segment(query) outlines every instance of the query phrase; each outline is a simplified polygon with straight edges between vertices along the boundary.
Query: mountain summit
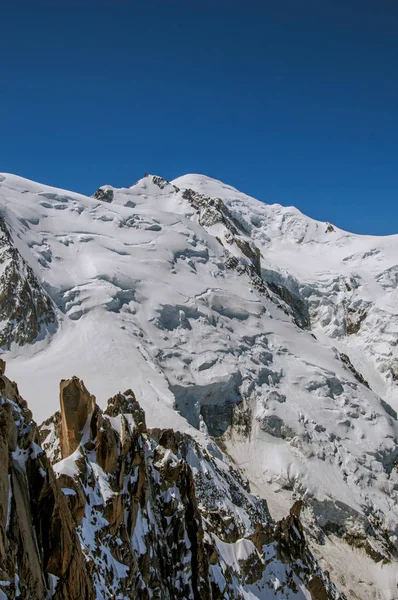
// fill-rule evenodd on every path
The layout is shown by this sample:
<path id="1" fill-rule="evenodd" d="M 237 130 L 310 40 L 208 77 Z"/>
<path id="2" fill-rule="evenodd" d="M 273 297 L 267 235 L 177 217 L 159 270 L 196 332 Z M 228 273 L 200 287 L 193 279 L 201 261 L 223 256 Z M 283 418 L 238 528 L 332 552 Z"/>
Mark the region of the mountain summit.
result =
<path id="1" fill-rule="evenodd" d="M 100 412 L 117 389 L 132 389 L 145 414 L 148 429 L 170 429 L 188 437 L 197 454 L 205 450 L 222 464 L 231 459 L 244 471 L 255 493 L 267 500 L 272 516 L 282 520 L 296 502 L 302 503 L 300 519 L 315 560 L 347 598 L 390 600 L 397 598 L 398 522 L 398 393 L 398 236 L 379 237 L 355 235 L 309 218 L 296 209 L 262 203 L 221 182 L 202 175 L 186 175 L 170 182 L 158 176 L 146 175 L 128 189 L 103 185 L 90 197 L 44 185 L 4 173 L 0 177 L 0 342 L 10 377 L 17 380 L 37 422 L 50 419 L 58 408 L 58 380 L 76 375 L 95 396 Z M 240 590 L 244 598 L 271 598 L 253 587 Z M 55 471 L 61 473 L 64 461 L 46 444 Z M 329 587 L 326 595 L 285 597 L 338 598 L 336 588 Z M 182 461 L 188 461 L 186 444 L 175 449 Z M 252 535 L 253 522 L 241 535 Z M 158 433 L 151 436 L 154 451 Z M 158 468 L 147 461 L 147 469 Z"/>

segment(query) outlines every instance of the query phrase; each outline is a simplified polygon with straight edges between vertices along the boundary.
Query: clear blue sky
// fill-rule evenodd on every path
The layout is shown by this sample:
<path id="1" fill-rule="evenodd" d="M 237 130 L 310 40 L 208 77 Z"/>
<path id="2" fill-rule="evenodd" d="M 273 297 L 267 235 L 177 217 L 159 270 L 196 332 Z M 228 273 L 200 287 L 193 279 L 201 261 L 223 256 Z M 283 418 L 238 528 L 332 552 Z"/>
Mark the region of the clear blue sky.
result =
<path id="1" fill-rule="evenodd" d="M 129 186 L 147 171 L 170 179 L 188 172 L 204 173 L 229 183 L 262 200 L 297 206 L 305 213 L 353 231 L 380 234 L 398 232 L 398 0 L 156 0 L 34 0 L 2 2 L 0 48 L 0 169 L 54 185 L 90 194 L 102 184 Z"/>

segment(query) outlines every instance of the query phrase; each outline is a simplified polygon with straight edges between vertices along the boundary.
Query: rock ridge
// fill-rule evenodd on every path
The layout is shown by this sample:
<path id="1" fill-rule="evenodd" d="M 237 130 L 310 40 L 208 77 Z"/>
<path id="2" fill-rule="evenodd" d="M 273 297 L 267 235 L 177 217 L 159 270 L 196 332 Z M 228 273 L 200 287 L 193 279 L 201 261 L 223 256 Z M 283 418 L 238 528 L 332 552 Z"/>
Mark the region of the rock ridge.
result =
<path id="1" fill-rule="evenodd" d="M 38 428 L 16 385 L 4 375 L 5 365 L 1 364 L 0 447 L 0 506 L 8 508 L 0 513 L 0 593 L 11 599 L 39 600 L 44 598 L 93 600 L 109 598 L 172 599 L 239 599 L 250 590 L 254 597 L 263 598 L 261 590 L 268 589 L 279 598 L 343 599 L 307 548 L 297 505 L 281 523 L 272 522 L 265 501 L 251 494 L 247 482 L 234 464 L 211 441 L 205 449 L 188 435 L 169 429 L 147 429 L 143 411 L 131 390 L 112 396 L 105 411 L 101 411 L 81 380 L 76 377 L 60 382 L 60 413 Z"/>

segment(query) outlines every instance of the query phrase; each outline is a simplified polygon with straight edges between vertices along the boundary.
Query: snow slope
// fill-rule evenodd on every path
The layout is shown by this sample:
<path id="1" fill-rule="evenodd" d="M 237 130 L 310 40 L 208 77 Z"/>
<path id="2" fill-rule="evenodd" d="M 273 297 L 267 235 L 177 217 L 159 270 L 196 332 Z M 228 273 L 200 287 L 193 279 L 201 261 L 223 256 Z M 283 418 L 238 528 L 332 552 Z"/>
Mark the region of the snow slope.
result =
<path id="1" fill-rule="evenodd" d="M 209 435 L 221 437 L 232 457 L 243 467 L 258 492 L 267 498 L 273 509 L 287 511 L 294 497 L 306 500 L 308 527 L 338 585 L 352 598 L 396 598 L 397 504 L 398 477 L 396 469 L 398 425 L 397 364 L 398 297 L 396 293 L 398 237 L 357 236 L 308 218 L 295 209 L 260 202 L 216 180 L 200 175 L 187 175 L 169 183 L 158 177 L 146 176 L 130 188 L 103 187 L 90 198 L 6 174 L 0 176 L 0 210 L 16 248 L 35 274 L 56 313 L 57 330 L 34 344 L 5 348 L 9 375 L 20 383 L 21 390 L 39 422 L 56 411 L 59 379 L 76 375 L 84 380 L 102 406 L 115 389 L 133 388 L 146 413 L 149 426 L 173 427 L 191 433 L 205 445 Z M 340 544 L 352 559 L 352 573 L 347 560 L 342 567 L 335 549 Z"/>

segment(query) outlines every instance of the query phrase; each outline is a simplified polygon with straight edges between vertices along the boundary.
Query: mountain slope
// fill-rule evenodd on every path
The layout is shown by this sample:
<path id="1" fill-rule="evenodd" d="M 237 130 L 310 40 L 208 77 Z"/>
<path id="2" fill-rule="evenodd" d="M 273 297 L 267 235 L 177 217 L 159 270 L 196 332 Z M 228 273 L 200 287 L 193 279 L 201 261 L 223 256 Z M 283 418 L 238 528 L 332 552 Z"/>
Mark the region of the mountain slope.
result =
<path id="1" fill-rule="evenodd" d="M 0 216 L 0 263 L 1 267 L 0 280 L 0 288 L 2 292 L 0 300 L 0 346 L 9 349 L 13 342 L 19 345 L 35 341 L 40 337 L 44 337 L 48 331 L 56 327 L 56 320 L 54 308 L 49 297 L 40 286 L 34 273 L 13 244 L 8 230 L 4 221 Z"/>
<path id="2" fill-rule="evenodd" d="M 394 259 L 398 249 L 398 237 L 356 236 L 307 218 L 295 209 L 263 204 L 213 179 L 188 174 L 170 183 L 159 177 L 146 176 L 130 188 L 118 189 L 104 185 L 90 198 L 4 174 L 0 186 L 0 208 L 13 244 L 35 276 L 43 296 L 51 299 L 58 328 L 33 344 L 13 345 L 6 353 L 11 376 L 18 380 L 39 421 L 54 413 L 58 382 L 65 374 L 83 378 L 102 406 L 115 389 L 133 388 L 146 413 L 149 427 L 170 427 L 188 433 L 203 446 L 214 436 L 244 469 L 259 493 L 267 498 L 272 510 L 286 513 L 295 499 L 305 499 L 304 517 L 314 547 L 349 598 L 394 598 L 398 519 L 396 462 L 397 456 L 396 328 L 398 316 Z M 351 558 L 342 565 L 339 559 L 345 552 Z"/>

